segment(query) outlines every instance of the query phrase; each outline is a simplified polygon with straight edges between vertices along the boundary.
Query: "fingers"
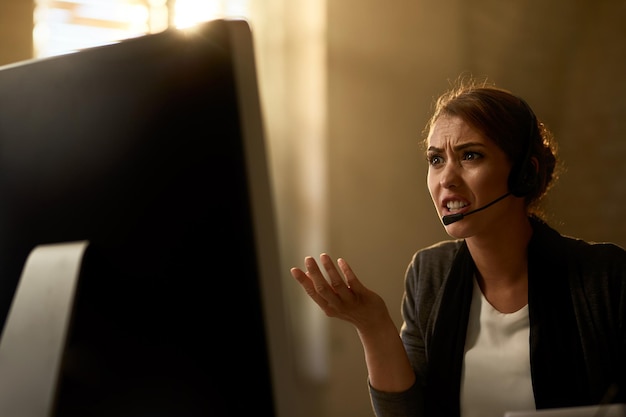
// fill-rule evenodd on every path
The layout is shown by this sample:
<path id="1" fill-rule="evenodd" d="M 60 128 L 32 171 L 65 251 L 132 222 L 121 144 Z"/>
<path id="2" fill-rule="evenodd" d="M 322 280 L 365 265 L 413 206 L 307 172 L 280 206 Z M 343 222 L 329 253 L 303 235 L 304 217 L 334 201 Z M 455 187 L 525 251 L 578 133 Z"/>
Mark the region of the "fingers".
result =
<path id="1" fill-rule="evenodd" d="M 339 257 L 337 263 L 342 273 L 345 278 L 347 286 L 353 290 L 358 291 L 362 289 L 362 285 L 349 265 L 345 259 Z"/>
<path id="2" fill-rule="evenodd" d="M 353 295 L 351 288 L 344 279 L 340 270 L 336 267 L 331 258 L 326 253 L 320 254 L 320 262 L 329 279 L 327 280 L 324 274 L 313 257 L 309 256 L 305 258 L 305 264 L 306 272 L 298 268 L 292 268 L 290 271 L 292 276 L 299 282 L 306 292 L 317 304 L 326 309 L 331 305 L 336 305 L 340 303 Z M 355 275 L 350 271 L 353 277 Z"/>
<path id="3" fill-rule="evenodd" d="M 324 253 L 320 255 L 320 260 L 326 271 L 330 281 L 330 284 L 334 292 L 343 295 L 347 295 L 350 291 L 350 287 L 337 269 L 331 258 L 326 254 Z"/>
<path id="4" fill-rule="evenodd" d="M 309 270 L 307 265 L 307 272 L 306 272 L 299 268 L 295 267 L 291 268 L 290 272 L 293 277 L 301 284 L 306 291 L 308 295 L 312 295 L 316 293 L 314 281 L 311 278 Z M 308 256 L 305 260 L 305 265 L 310 262 Z"/>
<path id="5" fill-rule="evenodd" d="M 328 301 L 325 299 L 330 296 L 332 290 L 323 275 L 313 257 L 308 256 L 304 260 L 306 272 L 298 268 L 292 268 L 291 271 L 292 276 L 297 280 L 304 289 L 307 295 L 315 301 L 324 311 L 328 311 Z"/>

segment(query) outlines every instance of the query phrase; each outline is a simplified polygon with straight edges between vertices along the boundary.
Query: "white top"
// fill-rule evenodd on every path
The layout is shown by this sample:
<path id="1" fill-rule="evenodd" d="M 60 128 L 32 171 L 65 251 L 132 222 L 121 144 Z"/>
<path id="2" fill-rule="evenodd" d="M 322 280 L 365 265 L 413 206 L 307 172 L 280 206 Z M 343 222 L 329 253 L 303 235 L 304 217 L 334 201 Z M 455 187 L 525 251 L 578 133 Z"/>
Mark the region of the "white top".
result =
<path id="1" fill-rule="evenodd" d="M 525 410 L 535 410 L 535 405 L 530 373 L 529 328 L 528 305 L 515 312 L 506 314 L 498 311 L 487 301 L 475 279 L 465 346 L 465 354 L 461 385 L 461 417 L 503 417 L 506 411 Z"/>

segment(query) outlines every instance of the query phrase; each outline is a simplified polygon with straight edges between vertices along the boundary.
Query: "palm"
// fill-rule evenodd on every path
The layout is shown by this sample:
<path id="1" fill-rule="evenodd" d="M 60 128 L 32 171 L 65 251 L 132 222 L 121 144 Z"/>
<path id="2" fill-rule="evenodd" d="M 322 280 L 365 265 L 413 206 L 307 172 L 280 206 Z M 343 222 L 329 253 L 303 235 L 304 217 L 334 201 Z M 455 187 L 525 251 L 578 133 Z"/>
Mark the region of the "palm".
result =
<path id="1" fill-rule="evenodd" d="M 312 257 L 306 257 L 305 262 L 306 272 L 298 268 L 292 268 L 291 273 L 304 289 L 309 296 L 324 312 L 327 316 L 341 319 L 351 323 L 359 329 L 374 326 L 380 320 L 384 320 L 387 315 L 387 309 L 384 300 L 378 294 L 363 286 L 345 260 L 339 259 L 336 266 L 327 254 L 321 254 L 320 260 L 328 278 L 324 274 Z"/>

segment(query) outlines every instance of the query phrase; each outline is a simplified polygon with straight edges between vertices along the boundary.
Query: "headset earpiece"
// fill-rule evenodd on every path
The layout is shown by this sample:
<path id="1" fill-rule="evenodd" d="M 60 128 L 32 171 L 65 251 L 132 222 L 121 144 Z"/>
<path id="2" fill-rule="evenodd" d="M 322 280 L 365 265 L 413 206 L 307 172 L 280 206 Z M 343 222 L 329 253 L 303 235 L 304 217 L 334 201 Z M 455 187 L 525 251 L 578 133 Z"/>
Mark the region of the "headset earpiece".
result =
<path id="1" fill-rule="evenodd" d="M 537 123 L 537 118 L 532 110 L 525 100 L 519 98 L 526 109 L 530 117 L 530 125 L 529 132 L 527 136 L 527 145 L 525 154 L 523 159 L 514 165 L 509 176 L 508 183 L 509 190 L 515 197 L 523 197 L 530 193 L 536 185 L 538 178 L 537 168 L 532 161 L 533 135 L 536 129 Z"/>
<path id="2" fill-rule="evenodd" d="M 532 191 L 537 182 L 537 170 L 533 163 L 529 160 L 523 164 L 517 169 L 514 167 L 509 178 L 509 189 L 512 194 L 517 197 L 524 197 Z"/>

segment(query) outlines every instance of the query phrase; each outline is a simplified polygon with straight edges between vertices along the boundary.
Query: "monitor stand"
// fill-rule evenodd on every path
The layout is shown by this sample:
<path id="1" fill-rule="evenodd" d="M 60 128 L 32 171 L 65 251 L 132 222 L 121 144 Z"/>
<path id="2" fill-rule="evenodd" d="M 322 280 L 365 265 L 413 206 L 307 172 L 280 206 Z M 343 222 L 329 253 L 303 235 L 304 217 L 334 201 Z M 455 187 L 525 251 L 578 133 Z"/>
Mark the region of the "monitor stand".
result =
<path id="1" fill-rule="evenodd" d="M 0 415 L 7 417 L 46 417 L 50 414 L 70 322 L 74 298 L 84 254 L 88 244 L 87 240 L 75 242 L 40 245 L 34 248 L 27 259 L 10 308 L 0 343 Z"/>

